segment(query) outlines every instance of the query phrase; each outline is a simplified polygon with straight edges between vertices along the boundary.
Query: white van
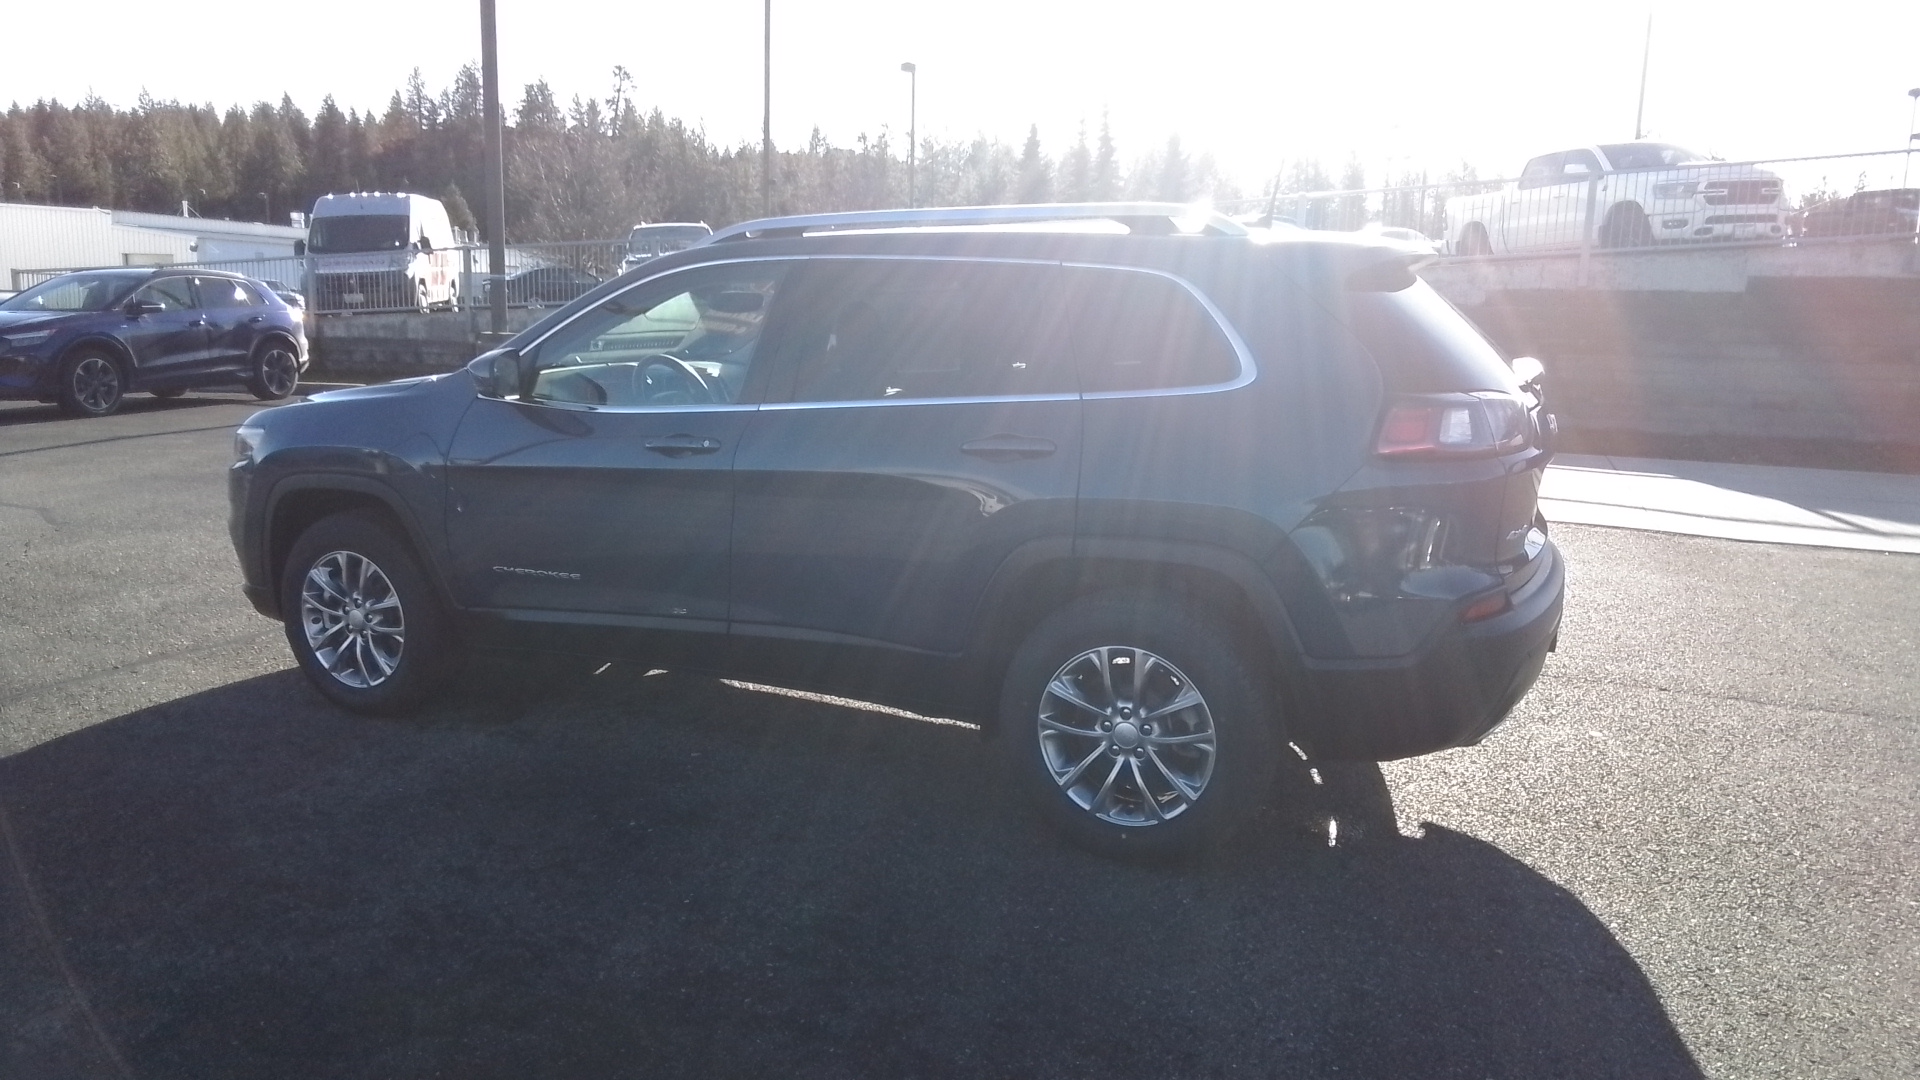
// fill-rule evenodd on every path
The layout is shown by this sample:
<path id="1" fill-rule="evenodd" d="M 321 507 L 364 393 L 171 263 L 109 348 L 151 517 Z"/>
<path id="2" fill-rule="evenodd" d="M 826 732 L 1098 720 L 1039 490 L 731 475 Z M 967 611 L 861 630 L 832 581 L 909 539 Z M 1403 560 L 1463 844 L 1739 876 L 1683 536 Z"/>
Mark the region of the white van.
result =
<path id="1" fill-rule="evenodd" d="M 372 192 L 324 195 L 314 203 L 305 250 L 310 278 L 308 297 L 314 311 L 455 309 L 459 303 L 460 267 L 454 234 L 444 205 L 437 199 L 417 194 Z"/>

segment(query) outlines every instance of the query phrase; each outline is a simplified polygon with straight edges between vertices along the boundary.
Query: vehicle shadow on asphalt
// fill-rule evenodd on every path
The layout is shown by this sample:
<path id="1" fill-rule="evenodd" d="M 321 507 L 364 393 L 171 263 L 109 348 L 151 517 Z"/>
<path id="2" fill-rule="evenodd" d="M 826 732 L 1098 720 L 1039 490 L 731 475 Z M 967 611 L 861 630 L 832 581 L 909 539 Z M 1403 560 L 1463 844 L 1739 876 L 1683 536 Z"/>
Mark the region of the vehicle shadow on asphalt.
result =
<path id="1" fill-rule="evenodd" d="M 484 685 L 418 720 L 365 720 L 329 708 L 291 671 L 235 683 L 108 721 L 0 761 L 0 970 L 7 1075 L 103 1075 L 114 1056 L 140 1077 L 381 1076 L 1149 1076 L 1694 1077 L 1700 1074 L 1635 961 L 1578 899 L 1490 844 L 1436 826 L 1403 838 L 1376 766 L 1336 766 L 1278 796 L 1225 857 L 1202 865 L 1143 868 L 1067 849 L 1018 805 L 974 732 L 690 677 L 616 672 L 551 692 L 501 693 Z"/>

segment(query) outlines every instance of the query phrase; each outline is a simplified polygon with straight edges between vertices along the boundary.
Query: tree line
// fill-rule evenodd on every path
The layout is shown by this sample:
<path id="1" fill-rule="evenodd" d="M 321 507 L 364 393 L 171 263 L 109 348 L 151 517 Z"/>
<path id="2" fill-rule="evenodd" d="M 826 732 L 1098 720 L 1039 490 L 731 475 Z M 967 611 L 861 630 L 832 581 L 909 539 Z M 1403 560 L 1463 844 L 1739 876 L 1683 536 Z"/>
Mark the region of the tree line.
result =
<path id="1" fill-rule="evenodd" d="M 438 94 L 429 91 L 417 69 L 381 113 L 341 110 L 330 95 L 311 118 L 289 98 L 226 109 L 143 96 L 124 110 L 94 96 L 74 106 L 46 99 L 0 113 L 0 200 L 125 209 L 282 223 L 325 193 L 364 190 L 413 191 L 443 198 L 457 226 L 485 234 L 477 214 L 485 186 L 482 93 L 478 69 L 469 64 Z M 719 145 L 699 129 L 634 101 L 630 75 L 617 67 L 608 96 L 559 102 L 546 81 L 526 85 L 505 129 L 507 240 L 522 242 L 616 238 L 640 220 L 702 220 L 717 226 L 761 215 L 761 149 L 757 144 Z M 1091 138 L 1084 124 L 1064 150 L 1048 154 L 1035 127 L 1018 147 L 994 138 L 920 141 L 914 186 L 921 205 L 1139 199 L 1240 199 L 1243 192 L 1220 173 L 1210 155 L 1188 153 L 1177 138 L 1123 163 L 1104 117 Z M 805 213 L 905 206 L 909 185 L 906 152 L 884 132 L 834 146 L 816 129 L 804 147 L 775 148 L 772 212 Z"/>

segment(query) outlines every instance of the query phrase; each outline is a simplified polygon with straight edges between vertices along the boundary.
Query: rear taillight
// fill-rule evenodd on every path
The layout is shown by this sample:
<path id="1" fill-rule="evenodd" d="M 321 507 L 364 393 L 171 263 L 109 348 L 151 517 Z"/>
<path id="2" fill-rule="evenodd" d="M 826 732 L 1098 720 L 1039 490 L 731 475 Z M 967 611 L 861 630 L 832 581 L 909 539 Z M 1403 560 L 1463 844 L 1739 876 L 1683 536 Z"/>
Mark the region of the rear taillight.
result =
<path id="1" fill-rule="evenodd" d="M 1400 399 L 1386 410 L 1375 449 L 1380 456 L 1398 458 L 1427 458 L 1501 454 L 1524 448 L 1528 443 L 1530 426 L 1525 404 L 1513 395 L 1493 393 Z"/>

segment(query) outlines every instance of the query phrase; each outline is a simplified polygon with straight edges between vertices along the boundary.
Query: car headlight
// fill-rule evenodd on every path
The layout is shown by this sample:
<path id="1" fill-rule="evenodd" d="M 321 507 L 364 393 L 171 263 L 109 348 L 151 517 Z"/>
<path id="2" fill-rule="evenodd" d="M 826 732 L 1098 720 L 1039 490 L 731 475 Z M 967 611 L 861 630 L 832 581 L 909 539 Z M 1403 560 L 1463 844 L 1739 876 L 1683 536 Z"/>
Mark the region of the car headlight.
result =
<path id="1" fill-rule="evenodd" d="M 235 464 L 252 464 L 264 434 L 264 429 L 257 426 L 241 426 L 236 430 L 234 438 L 234 450 Z"/>
<path id="2" fill-rule="evenodd" d="M 1652 197 L 1656 199 L 1690 199 L 1697 193 L 1700 185 L 1699 181 L 1675 182 L 1659 183 L 1652 185 L 1651 190 Z"/>
<path id="3" fill-rule="evenodd" d="M 47 341 L 53 334 L 52 329 L 34 332 L 10 334 L 5 336 L 4 341 L 8 347 L 17 348 L 24 348 L 40 345 Z"/>

